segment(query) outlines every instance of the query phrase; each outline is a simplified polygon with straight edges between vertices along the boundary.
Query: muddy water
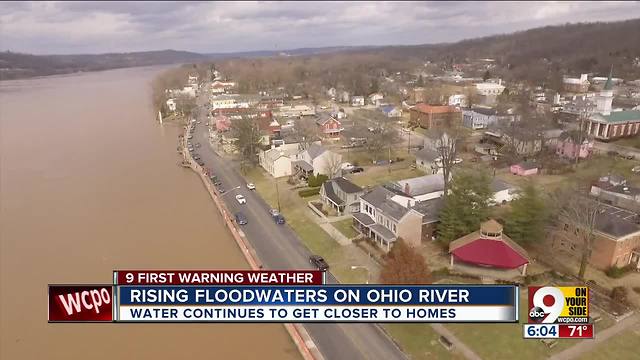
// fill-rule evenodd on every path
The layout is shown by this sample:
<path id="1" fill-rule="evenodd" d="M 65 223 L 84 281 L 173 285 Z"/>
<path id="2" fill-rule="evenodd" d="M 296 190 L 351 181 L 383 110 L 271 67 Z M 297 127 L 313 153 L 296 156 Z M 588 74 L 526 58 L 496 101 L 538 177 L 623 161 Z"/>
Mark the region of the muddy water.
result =
<path id="1" fill-rule="evenodd" d="M 159 72 L 158 68 L 139 68 L 0 83 L 0 359 L 293 359 L 298 357 L 295 347 L 281 325 L 170 324 L 47 324 L 46 296 L 48 283 L 111 283 L 111 270 L 119 268 L 248 268 L 243 257 L 223 225 L 199 178 L 188 170 L 177 167 L 176 140 L 179 128 L 158 125 L 150 108 L 150 81 Z"/>

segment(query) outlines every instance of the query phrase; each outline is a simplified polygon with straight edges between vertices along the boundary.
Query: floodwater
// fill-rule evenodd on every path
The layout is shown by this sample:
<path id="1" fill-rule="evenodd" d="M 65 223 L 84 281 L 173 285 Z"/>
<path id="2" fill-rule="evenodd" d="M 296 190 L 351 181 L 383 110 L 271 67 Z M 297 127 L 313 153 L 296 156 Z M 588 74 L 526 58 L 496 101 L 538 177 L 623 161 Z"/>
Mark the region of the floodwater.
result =
<path id="1" fill-rule="evenodd" d="M 143 269 L 244 269 L 249 267 L 228 232 L 198 177 L 189 170 L 179 167 L 176 150 L 178 126 L 158 125 L 151 108 L 150 82 L 161 68 L 135 68 L 28 80 L 0 82 L 0 359 L 297 359 L 299 355 L 283 326 L 276 324 L 47 324 L 47 283 L 92 284 L 112 283 L 112 269 L 138 268 Z"/>

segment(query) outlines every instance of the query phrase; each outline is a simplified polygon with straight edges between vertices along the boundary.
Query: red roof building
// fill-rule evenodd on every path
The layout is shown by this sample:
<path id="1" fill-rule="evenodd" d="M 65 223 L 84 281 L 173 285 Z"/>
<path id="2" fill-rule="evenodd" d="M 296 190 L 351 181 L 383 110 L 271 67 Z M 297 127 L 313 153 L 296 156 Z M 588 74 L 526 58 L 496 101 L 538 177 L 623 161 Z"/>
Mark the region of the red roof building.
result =
<path id="1" fill-rule="evenodd" d="M 410 123 L 417 126 L 427 129 L 440 128 L 448 128 L 462 123 L 462 113 L 460 110 L 453 106 L 430 105 L 422 103 L 419 103 L 410 109 Z"/>
<path id="2" fill-rule="evenodd" d="M 507 236 L 502 233 L 503 229 L 502 225 L 492 219 L 482 224 L 480 230 L 464 236 L 454 241 L 449 244 L 449 252 L 451 255 L 451 265 L 453 268 L 454 260 L 467 264 L 502 269 L 514 269 L 521 268 L 523 277 L 526 273 L 526 269 L 529 262 L 528 255 L 526 251 Z"/>

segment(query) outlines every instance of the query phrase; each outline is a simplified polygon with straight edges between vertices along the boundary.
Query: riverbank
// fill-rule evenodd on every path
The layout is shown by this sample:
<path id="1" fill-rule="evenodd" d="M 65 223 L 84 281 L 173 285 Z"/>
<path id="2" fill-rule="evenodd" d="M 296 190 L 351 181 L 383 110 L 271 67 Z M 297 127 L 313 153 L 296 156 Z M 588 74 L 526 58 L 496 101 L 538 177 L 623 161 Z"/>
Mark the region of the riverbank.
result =
<path id="1" fill-rule="evenodd" d="M 232 220 L 231 213 L 227 208 L 217 191 L 205 173 L 205 169 L 196 163 L 187 148 L 188 126 L 185 129 L 182 140 L 182 153 L 185 160 L 190 164 L 190 168 L 197 174 L 198 174 L 209 194 L 223 218 L 225 225 L 229 230 L 236 243 L 242 252 L 245 258 L 253 270 L 261 270 L 263 267 L 255 251 L 251 245 L 241 234 L 241 230 L 236 227 L 236 223 Z M 307 346 L 313 342 L 309 335 L 303 327 L 296 324 L 286 323 L 284 326 L 294 342 L 304 360 L 324 360 L 322 355 L 315 346 L 311 347 Z"/>

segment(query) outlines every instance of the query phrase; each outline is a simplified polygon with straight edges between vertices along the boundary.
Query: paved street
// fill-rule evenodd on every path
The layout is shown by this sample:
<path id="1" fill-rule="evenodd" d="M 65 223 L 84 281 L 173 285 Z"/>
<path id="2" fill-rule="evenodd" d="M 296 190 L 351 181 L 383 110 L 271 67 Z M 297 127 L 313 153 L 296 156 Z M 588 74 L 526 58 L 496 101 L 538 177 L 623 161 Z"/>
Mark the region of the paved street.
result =
<path id="1" fill-rule="evenodd" d="M 207 168 L 212 168 L 227 191 L 222 197 L 232 213 L 242 211 L 248 219 L 248 224 L 240 227 L 254 248 L 265 269 L 311 269 L 308 259 L 310 254 L 297 236 L 289 227 L 275 224 L 268 212 L 270 207 L 256 192 L 247 189 L 245 181 L 236 169 L 234 164 L 219 157 L 209 146 L 207 129 L 204 124 L 207 120 L 205 111 L 201 108 L 199 116 L 202 124 L 196 126 L 193 141 L 203 145 L 197 150 Z M 391 339 L 375 324 L 309 324 L 304 326 L 313 339 L 316 345 L 326 359 L 402 359 L 406 358 Z M 247 200 L 247 204 L 239 205 L 234 196 L 238 194 L 243 194 Z M 327 277 L 327 283 L 338 283 L 330 272 Z M 201 106 L 205 100 L 201 98 L 198 101 Z"/>

